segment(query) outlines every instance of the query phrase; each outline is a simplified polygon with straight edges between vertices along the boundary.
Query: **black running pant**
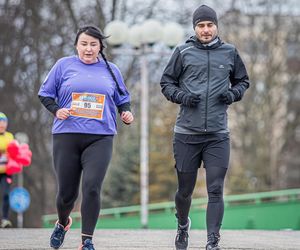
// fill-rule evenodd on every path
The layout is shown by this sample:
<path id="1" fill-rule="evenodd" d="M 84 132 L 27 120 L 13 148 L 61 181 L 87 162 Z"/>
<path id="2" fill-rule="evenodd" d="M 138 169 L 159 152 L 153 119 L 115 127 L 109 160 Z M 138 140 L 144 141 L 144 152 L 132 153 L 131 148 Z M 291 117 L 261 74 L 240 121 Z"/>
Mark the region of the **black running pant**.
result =
<path id="1" fill-rule="evenodd" d="M 0 188 L 2 191 L 2 197 L 3 195 L 2 204 L 2 215 L 3 219 L 8 219 L 9 211 L 9 200 L 10 184 L 9 180 L 12 177 L 5 174 L 0 174 Z"/>
<path id="2" fill-rule="evenodd" d="M 208 235 L 212 233 L 218 234 L 221 226 L 224 212 L 223 191 L 224 181 L 228 166 L 230 150 L 229 139 L 228 134 L 204 135 L 193 135 L 175 134 L 174 141 L 174 154 L 176 162 L 177 175 L 178 179 L 178 189 L 175 196 L 175 202 L 177 213 L 178 222 L 182 225 L 186 224 L 190 209 L 193 191 L 196 183 L 198 169 L 201 165 L 202 161 L 204 164 L 206 175 L 206 183 L 208 196 L 208 200 L 206 217 L 207 231 Z"/>
<path id="3" fill-rule="evenodd" d="M 206 183 L 208 194 L 208 200 L 206 216 L 207 233 L 209 234 L 214 233 L 218 234 L 220 229 L 223 217 L 224 212 L 223 191 L 223 187 L 226 170 L 228 170 L 224 168 L 212 167 L 206 169 Z M 191 204 L 191 199 L 192 195 L 196 182 L 197 176 L 197 172 L 191 173 L 177 172 L 178 180 L 178 189 L 175 196 L 175 201 L 177 213 L 178 220 L 181 225 L 186 225 L 188 216 Z"/>
<path id="4" fill-rule="evenodd" d="M 57 134 L 53 135 L 53 145 L 54 167 L 57 179 L 58 189 L 56 200 L 59 222 L 64 225 L 68 223 L 68 218 L 74 206 L 74 204 L 78 196 L 81 176 L 82 176 L 82 202 L 81 206 L 82 226 L 82 234 L 93 235 L 96 225 L 100 210 L 100 193 L 102 184 L 112 155 L 113 135 L 100 135 L 68 133 L 64 134 Z"/>

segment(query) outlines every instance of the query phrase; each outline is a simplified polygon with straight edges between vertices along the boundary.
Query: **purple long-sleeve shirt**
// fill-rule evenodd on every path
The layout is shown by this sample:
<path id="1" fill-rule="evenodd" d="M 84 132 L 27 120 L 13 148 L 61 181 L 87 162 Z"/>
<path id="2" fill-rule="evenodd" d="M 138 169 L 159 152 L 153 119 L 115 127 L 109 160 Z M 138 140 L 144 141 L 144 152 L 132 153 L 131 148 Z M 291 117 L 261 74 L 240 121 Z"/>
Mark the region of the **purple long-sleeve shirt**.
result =
<path id="1" fill-rule="evenodd" d="M 120 72 L 116 65 L 108 62 L 115 75 L 119 85 L 124 94 L 122 96 L 118 91 L 116 85 L 103 59 L 93 64 L 85 64 L 76 56 L 65 57 L 57 61 L 57 62 L 50 71 L 43 83 L 37 95 L 41 96 L 54 98 L 58 104 L 60 108 L 66 108 L 71 109 L 71 114 L 67 119 L 63 120 L 55 118 L 52 130 L 52 134 L 66 133 L 111 134 L 117 134 L 116 113 L 116 106 L 119 106 L 130 101 L 130 96 L 127 90 Z"/>

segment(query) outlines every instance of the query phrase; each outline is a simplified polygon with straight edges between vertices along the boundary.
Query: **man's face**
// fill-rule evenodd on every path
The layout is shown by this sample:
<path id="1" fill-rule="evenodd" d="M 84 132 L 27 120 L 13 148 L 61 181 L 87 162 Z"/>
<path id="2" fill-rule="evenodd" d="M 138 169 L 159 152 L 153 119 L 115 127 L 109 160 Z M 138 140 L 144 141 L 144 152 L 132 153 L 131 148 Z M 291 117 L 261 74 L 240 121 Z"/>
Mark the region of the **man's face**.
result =
<path id="1" fill-rule="evenodd" d="M 195 28 L 195 32 L 197 37 L 200 41 L 201 43 L 205 44 L 209 43 L 216 38 L 216 37 L 218 33 L 218 29 L 216 25 L 213 22 L 209 21 L 202 21 L 197 24 Z"/>
<path id="2" fill-rule="evenodd" d="M 5 131 L 6 133 L 7 125 L 7 121 L 3 120 L 0 120 L 0 134 L 4 133 Z"/>

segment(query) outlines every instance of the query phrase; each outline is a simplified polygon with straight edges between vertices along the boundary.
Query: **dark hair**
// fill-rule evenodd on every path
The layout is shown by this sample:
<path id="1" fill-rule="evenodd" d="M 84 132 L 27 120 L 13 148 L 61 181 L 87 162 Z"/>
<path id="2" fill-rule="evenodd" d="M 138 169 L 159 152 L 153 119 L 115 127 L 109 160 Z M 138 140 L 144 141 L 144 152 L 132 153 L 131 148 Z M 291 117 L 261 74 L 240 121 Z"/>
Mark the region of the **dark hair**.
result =
<path id="1" fill-rule="evenodd" d="M 100 44 L 100 48 L 99 55 L 100 53 L 102 57 L 107 67 L 107 68 L 116 84 L 119 94 L 124 95 L 124 93 L 121 89 L 118 82 L 116 77 L 106 58 L 105 53 L 104 55 L 103 50 L 105 47 L 103 43 L 103 40 L 109 37 L 107 36 L 105 36 L 100 29 L 93 25 L 88 25 L 80 28 L 79 29 L 76 35 L 75 41 L 74 44 L 76 46 L 78 42 L 79 36 L 83 33 L 87 35 L 91 36 L 99 40 Z"/>

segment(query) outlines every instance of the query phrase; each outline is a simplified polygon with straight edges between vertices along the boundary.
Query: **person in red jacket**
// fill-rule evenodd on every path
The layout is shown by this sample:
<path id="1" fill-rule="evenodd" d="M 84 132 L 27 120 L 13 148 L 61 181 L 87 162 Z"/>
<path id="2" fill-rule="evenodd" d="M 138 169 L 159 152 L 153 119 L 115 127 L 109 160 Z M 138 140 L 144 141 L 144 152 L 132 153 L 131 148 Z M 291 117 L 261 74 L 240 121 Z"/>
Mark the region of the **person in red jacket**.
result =
<path id="1" fill-rule="evenodd" d="M 12 176 L 7 174 L 6 171 L 6 167 L 7 161 L 8 161 L 6 152 L 8 144 L 14 139 L 14 137 L 11 133 L 6 131 L 8 125 L 8 121 L 7 117 L 4 113 L 0 112 L 0 188 L 2 191 L 2 217 L 0 226 L 1 228 L 5 228 L 12 227 L 12 223 L 10 222 L 8 218 L 9 212 L 9 196 L 10 186 L 12 182 Z"/>

